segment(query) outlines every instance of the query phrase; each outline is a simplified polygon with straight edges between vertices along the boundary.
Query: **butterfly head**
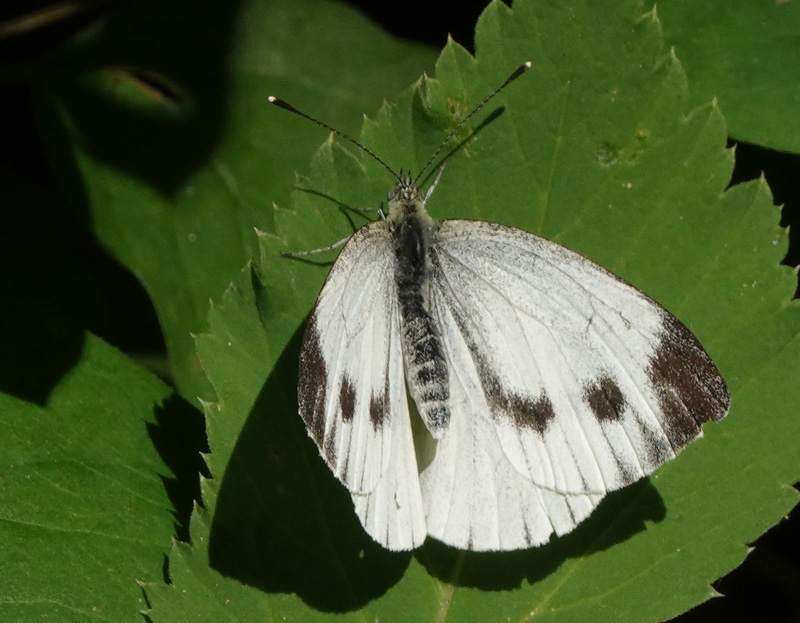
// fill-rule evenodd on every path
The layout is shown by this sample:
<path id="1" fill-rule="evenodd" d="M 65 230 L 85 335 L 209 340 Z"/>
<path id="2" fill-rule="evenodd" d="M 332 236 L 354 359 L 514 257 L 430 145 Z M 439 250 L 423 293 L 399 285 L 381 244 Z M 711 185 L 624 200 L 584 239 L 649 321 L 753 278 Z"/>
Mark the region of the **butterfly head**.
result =
<path id="1" fill-rule="evenodd" d="M 388 195 L 388 206 L 391 214 L 396 212 L 399 208 L 405 211 L 424 211 L 424 197 L 422 193 L 415 184 L 415 180 L 409 176 L 405 176 L 401 173 L 398 177 L 398 182 Z"/>

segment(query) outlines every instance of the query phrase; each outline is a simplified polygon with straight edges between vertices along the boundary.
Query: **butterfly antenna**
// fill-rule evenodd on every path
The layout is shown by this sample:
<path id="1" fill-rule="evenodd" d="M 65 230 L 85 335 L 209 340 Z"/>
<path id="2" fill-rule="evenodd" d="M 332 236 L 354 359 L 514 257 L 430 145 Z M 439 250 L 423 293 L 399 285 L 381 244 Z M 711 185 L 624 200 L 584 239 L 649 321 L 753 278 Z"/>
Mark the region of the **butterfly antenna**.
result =
<path id="1" fill-rule="evenodd" d="M 420 171 L 414 181 L 415 186 L 422 175 L 430 166 L 463 125 L 488 103 L 492 99 L 507 86 L 525 72 L 531 67 L 531 62 L 529 61 L 524 63 L 520 66 L 497 88 L 480 102 L 465 118 L 461 120 L 444 140 L 426 164 Z"/>
<path id="2" fill-rule="evenodd" d="M 398 182 L 402 181 L 400 176 L 379 157 L 369 149 L 357 141 L 346 134 L 315 118 L 299 110 L 288 103 L 274 96 L 268 96 L 269 102 L 279 107 L 294 113 L 323 127 L 337 135 L 349 141 L 365 152 L 389 171 Z"/>

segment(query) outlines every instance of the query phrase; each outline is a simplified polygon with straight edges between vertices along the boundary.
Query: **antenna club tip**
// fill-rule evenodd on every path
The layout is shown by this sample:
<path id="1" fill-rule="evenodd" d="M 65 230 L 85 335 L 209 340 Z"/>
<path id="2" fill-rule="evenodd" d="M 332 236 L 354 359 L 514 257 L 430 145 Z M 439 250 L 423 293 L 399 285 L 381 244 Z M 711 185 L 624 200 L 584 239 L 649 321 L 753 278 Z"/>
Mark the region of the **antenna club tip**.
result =
<path id="1" fill-rule="evenodd" d="M 525 69 L 525 70 L 530 69 L 532 65 L 531 61 L 526 61 L 523 65 Z"/>
<path id="2" fill-rule="evenodd" d="M 273 104 L 279 107 L 304 117 L 308 116 L 302 113 L 286 102 L 274 96 L 270 95 L 267 99 L 268 99 L 269 103 Z"/>

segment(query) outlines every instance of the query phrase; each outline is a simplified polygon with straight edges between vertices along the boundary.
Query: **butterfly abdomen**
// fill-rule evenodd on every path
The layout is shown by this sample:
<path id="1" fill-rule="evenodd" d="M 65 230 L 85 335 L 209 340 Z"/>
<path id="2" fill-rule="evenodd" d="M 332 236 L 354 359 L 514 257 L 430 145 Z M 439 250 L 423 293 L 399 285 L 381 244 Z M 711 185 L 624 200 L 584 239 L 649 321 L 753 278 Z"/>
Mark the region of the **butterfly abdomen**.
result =
<path id="1" fill-rule="evenodd" d="M 428 310 L 425 293 L 428 283 L 427 247 L 432 223 L 412 212 L 394 223 L 390 229 L 397 262 L 396 278 L 398 302 L 400 311 L 404 364 L 409 390 L 428 429 L 436 437 L 447 428 L 449 420 L 449 395 L 448 372 L 441 339 L 436 324 Z"/>

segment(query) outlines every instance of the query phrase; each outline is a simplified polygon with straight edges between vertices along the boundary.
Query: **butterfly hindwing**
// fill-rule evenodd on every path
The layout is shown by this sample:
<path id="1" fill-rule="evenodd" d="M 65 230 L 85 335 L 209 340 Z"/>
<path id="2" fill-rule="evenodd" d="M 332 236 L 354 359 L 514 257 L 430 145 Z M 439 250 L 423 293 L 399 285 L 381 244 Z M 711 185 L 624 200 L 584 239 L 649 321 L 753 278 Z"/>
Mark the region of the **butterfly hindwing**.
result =
<path id="1" fill-rule="evenodd" d="M 531 547 L 545 543 L 554 531 L 566 532 L 589 514 L 602 496 L 589 494 L 568 495 L 538 486 L 514 467 L 507 458 L 493 422 L 488 416 L 489 406 L 469 346 L 459 331 L 446 331 L 443 337 L 450 364 L 450 389 L 452 416 L 448 432 L 436 445 L 432 459 L 422 470 L 420 477 L 425 508 L 428 533 L 439 540 L 462 549 L 475 550 L 510 550 Z M 437 317 L 445 328 L 452 329 L 458 325 L 447 306 L 436 299 Z"/>

